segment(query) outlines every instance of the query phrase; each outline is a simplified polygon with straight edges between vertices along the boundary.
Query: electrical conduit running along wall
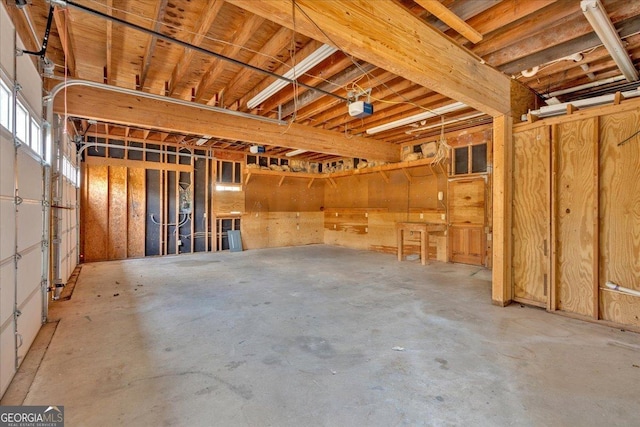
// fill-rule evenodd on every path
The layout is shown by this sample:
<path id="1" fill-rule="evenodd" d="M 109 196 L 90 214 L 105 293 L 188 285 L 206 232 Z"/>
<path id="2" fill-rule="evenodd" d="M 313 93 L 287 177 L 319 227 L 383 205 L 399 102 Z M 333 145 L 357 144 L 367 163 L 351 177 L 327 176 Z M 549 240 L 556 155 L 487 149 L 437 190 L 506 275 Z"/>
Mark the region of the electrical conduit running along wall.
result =
<path id="1" fill-rule="evenodd" d="M 48 167 L 43 166 L 44 149 L 43 140 L 44 128 L 42 118 L 41 79 L 29 55 L 15 56 L 16 49 L 25 47 L 19 39 L 2 3 L 0 7 L 0 93 L 0 111 L 4 115 L 0 119 L 0 396 L 4 393 L 39 330 L 46 312 L 47 267 L 48 249 L 44 244 L 48 222 L 48 208 L 45 203 L 45 188 L 43 184 Z M 22 89 L 18 90 L 18 83 Z"/>

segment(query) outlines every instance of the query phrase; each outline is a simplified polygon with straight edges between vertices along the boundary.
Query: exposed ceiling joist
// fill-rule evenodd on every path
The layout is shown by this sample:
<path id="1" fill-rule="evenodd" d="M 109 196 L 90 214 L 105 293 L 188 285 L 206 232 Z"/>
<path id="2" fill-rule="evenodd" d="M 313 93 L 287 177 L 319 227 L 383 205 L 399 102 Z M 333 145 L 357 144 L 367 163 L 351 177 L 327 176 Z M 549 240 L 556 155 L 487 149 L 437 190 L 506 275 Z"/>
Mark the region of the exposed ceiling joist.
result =
<path id="1" fill-rule="evenodd" d="M 474 44 L 480 42 L 484 37 L 477 31 L 440 2 L 432 0 L 413 0 L 444 23 Z"/>
<path id="2" fill-rule="evenodd" d="M 205 6 L 203 12 L 194 27 L 193 34 L 188 35 L 188 43 L 198 46 L 202 43 L 210 27 L 211 27 L 224 3 L 222 0 L 216 0 Z M 169 94 L 172 95 L 175 93 L 176 89 L 184 77 L 188 70 L 196 51 L 184 48 L 183 53 L 173 69 L 171 76 Z"/>
<path id="3" fill-rule="evenodd" d="M 140 76 L 140 89 L 144 88 L 146 80 L 149 70 L 154 53 L 157 41 L 156 37 L 151 36 L 147 44 L 143 58 Z M 157 32 L 162 28 L 162 22 L 167 6 L 168 0 L 162 0 L 158 2 L 155 14 L 156 18 L 154 22 L 153 30 Z M 110 25 L 111 21 L 109 21 Z"/>
<path id="4" fill-rule="evenodd" d="M 493 116 L 510 113 L 510 78 L 494 69 L 481 63 L 478 57 L 456 44 L 436 30 L 423 23 L 420 19 L 392 1 L 382 0 L 371 2 L 367 0 L 319 2 L 312 0 L 299 0 L 295 1 L 296 10 L 294 23 L 291 2 L 286 0 L 257 1 L 249 0 L 226 0 L 232 4 L 259 15 L 320 41 L 335 45 L 347 53 L 385 69 Z"/>
<path id="5" fill-rule="evenodd" d="M 71 86 L 66 89 L 66 97 L 56 97 L 53 112 L 126 125 L 152 128 L 167 132 L 209 135 L 216 138 L 244 141 L 250 143 L 271 145 L 295 149 L 302 149 L 339 156 L 358 157 L 387 161 L 400 161 L 400 151 L 398 146 L 391 143 L 354 136 L 347 136 L 343 134 L 296 124 L 284 126 L 231 115 L 197 107 L 192 107 L 165 101 L 89 87 Z M 166 111 L 171 111 L 171 115 L 167 115 Z"/>

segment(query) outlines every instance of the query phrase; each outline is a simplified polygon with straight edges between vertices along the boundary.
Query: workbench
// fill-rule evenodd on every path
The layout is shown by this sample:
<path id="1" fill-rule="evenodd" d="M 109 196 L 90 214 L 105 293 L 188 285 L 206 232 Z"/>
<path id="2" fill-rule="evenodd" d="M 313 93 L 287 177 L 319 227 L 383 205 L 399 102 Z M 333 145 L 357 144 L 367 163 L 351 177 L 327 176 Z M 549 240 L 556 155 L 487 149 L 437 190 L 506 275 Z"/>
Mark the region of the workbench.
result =
<path id="1" fill-rule="evenodd" d="M 420 257 L 422 265 L 426 265 L 428 257 L 428 251 L 429 233 L 436 232 L 441 232 L 446 230 L 446 224 L 421 222 L 396 222 L 397 236 L 398 261 L 403 261 L 404 232 L 420 232 Z"/>

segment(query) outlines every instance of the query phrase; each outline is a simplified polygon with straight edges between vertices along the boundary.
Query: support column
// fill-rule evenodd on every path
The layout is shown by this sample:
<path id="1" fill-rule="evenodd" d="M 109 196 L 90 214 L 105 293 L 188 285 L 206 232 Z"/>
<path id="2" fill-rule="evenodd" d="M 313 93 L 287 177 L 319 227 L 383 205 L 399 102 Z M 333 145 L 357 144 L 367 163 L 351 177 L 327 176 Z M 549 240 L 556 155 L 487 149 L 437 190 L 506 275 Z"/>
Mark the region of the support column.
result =
<path id="1" fill-rule="evenodd" d="M 493 204 L 492 217 L 493 221 L 492 232 L 493 243 L 492 264 L 493 268 L 492 281 L 492 301 L 494 305 L 505 306 L 511 302 L 512 296 L 511 270 L 512 247 L 512 153 L 513 117 L 504 115 L 493 118 Z"/>

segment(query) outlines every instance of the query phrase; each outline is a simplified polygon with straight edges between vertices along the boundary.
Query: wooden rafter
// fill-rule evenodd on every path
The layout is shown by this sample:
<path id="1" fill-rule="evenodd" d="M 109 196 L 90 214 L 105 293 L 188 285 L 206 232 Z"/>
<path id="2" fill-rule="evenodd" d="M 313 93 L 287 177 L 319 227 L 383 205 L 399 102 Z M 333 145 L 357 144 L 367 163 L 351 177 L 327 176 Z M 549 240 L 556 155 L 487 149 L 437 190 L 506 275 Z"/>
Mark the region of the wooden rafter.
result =
<path id="1" fill-rule="evenodd" d="M 54 112 L 66 112 L 70 115 L 103 121 L 147 128 L 154 128 L 164 132 L 210 135 L 217 138 L 300 149 L 347 157 L 361 157 L 392 162 L 400 160 L 399 147 L 394 144 L 356 136 L 346 137 L 340 133 L 314 128 L 293 123 L 287 127 L 201 108 L 176 104 L 158 100 L 100 89 L 77 86 L 67 88 L 65 99 L 60 96 L 55 99 Z"/>
<path id="2" fill-rule="evenodd" d="M 66 68 L 65 72 L 67 76 L 76 77 L 76 62 L 73 42 L 70 36 L 71 32 L 71 20 L 67 19 L 67 14 L 69 10 L 68 8 L 63 9 L 56 7 L 54 11 L 54 21 L 56 28 L 65 57 L 65 62 Z"/>
<path id="3" fill-rule="evenodd" d="M 299 18 L 303 13 L 297 13 L 295 25 L 290 1 L 257 2 L 252 0 L 227 0 L 232 4 L 275 21 L 281 25 L 291 28 L 295 27 L 297 31 L 315 39 L 334 43 L 344 51 L 357 57 L 408 79 L 493 116 L 510 113 L 510 81 L 509 77 L 482 63 L 478 57 L 458 45 L 436 30 L 423 23 L 413 14 L 394 2 L 387 0 L 377 0 L 374 7 L 366 0 L 319 2 L 312 0 L 297 0 L 295 4 L 299 12 L 304 12 L 305 18 Z"/>
<path id="4" fill-rule="evenodd" d="M 456 31 L 474 44 L 480 42 L 484 37 L 477 31 L 445 6 L 437 0 L 414 0 L 417 3 L 444 23 Z"/>
<path id="5" fill-rule="evenodd" d="M 144 88 L 155 49 L 157 41 L 157 37 L 151 36 L 147 45 L 144 53 L 140 75 L 140 91 Z M 159 32 L 162 26 L 162 21 L 164 17 L 168 1 L 169 0 L 160 0 L 157 5 L 155 16 L 155 22 L 153 28 L 154 32 Z"/>
<path id="6" fill-rule="evenodd" d="M 273 58 L 290 44 L 291 30 L 287 28 L 282 27 L 275 33 L 263 47 L 260 52 L 255 54 L 248 64 L 259 68 L 264 68 L 269 62 L 273 61 Z M 237 74 L 221 92 L 230 95 L 237 93 L 239 88 L 246 82 L 254 71 L 248 68 L 242 68 Z M 230 107 L 237 99 L 227 95 L 224 101 L 225 107 Z M 210 101 L 208 105 L 212 105 Z"/>
<path id="7" fill-rule="evenodd" d="M 233 40 L 233 44 L 226 45 L 221 54 L 228 57 L 235 57 L 240 50 L 249 40 L 264 22 L 264 18 L 256 15 L 251 15 L 241 26 L 238 34 L 236 34 Z M 207 96 L 207 92 L 220 76 L 224 70 L 224 67 L 220 66 L 220 60 L 216 58 L 205 72 L 197 86 L 196 97 L 197 102 L 209 101 L 205 97 Z"/>
<path id="8" fill-rule="evenodd" d="M 222 0 L 215 0 L 212 2 L 208 2 L 205 6 L 202 14 L 193 29 L 193 34 L 188 35 L 188 42 L 198 47 L 204 39 L 210 27 L 211 27 L 224 3 Z M 188 70 L 194 55 L 195 51 L 191 49 L 185 49 L 175 66 L 172 72 L 170 82 L 169 95 L 173 95 L 176 89 L 184 77 Z"/>

